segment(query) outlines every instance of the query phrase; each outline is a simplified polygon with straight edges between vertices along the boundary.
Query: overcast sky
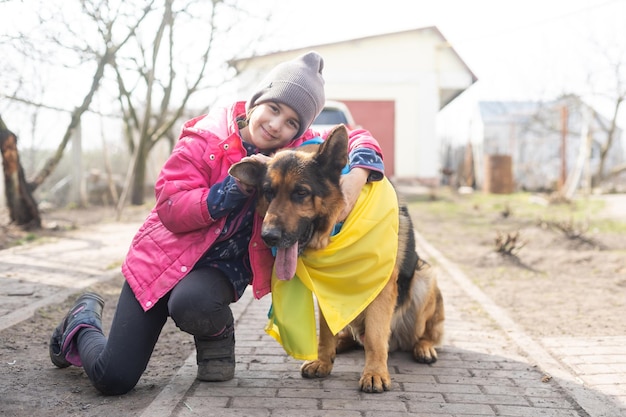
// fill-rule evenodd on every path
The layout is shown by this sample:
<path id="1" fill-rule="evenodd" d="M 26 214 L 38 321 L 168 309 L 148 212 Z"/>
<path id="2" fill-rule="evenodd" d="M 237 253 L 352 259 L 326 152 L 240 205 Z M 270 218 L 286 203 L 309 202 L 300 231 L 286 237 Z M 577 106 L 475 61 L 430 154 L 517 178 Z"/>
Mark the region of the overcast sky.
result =
<path id="1" fill-rule="evenodd" d="M 479 100 L 550 100 L 564 93 L 578 93 L 607 116 L 612 111 L 607 102 L 594 99 L 601 87 L 596 81 L 593 86 L 588 82 L 589 74 L 607 70 L 608 61 L 623 62 L 622 78 L 626 81 L 626 0 L 388 0 L 378 1 L 356 0 L 327 0 L 305 1 L 275 0 L 272 18 L 274 37 L 265 44 L 268 52 L 331 42 L 378 34 L 430 26 L 436 26 L 480 81 L 449 105 L 443 113 L 452 131 L 447 133 L 462 141 L 472 111 Z M 622 109 L 620 123 L 622 128 L 626 128 L 626 109 Z M 604 58 L 601 54 L 609 54 L 613 59 Z"/>
<path id="2" fill-rule="evenodd" d="M 589 62 L 593 48 L 592 42 L 622 50 L 622 59 L 626 64 L 626 0 L 429 0 L 388 0 L 378 1 L 356 0 L 326 0 L 306 1 L 275 0 L 273 20 L 277 28 L 276 36 L 268 45 L 268 49 L 288 49 L 293 46 L 303 46 L 434 25 L 438 28 L 480 80 L 480 88 L 485 96 L 523 99 L 531 95 L 538 96 L 579 87 L 589 70 L 598 63 Z"/>
<path id="3" fill-rule="evenodd" d="M 477 77 L 479 81 L 448 107 L 447 111 L 467 112 L 479 100 L 508 100 L 551 99 L 562 93 L 576 93 L 585 96 L 592 92 L 587 79 L 590 73 L 597 72 L 606 67 L 608 61 L 600 56 L 600 52 L 606 52 L 618 57 L 626 67 L 626 0 L 384 0 L 380 1 L 368 0 L 245 0 L 251 8 L 271 6 L 271 38 L 263 44 L 264 52 L 271 52 L 435 25 Z M 592 103 L 607 115 L 608 109 L 600 103 Z M 621 120 L 621 127 L 626 128 L 626 109 Z M 19 16 L 0 16 L 0 22 L 7 18 L 12 21 Z M 27 6 L 29 1 L 16 3 Z M 250 26 L 249 30 L 253 32 L 258 29 Z M 6 2 L 0 9 L 7 10 Z"/>

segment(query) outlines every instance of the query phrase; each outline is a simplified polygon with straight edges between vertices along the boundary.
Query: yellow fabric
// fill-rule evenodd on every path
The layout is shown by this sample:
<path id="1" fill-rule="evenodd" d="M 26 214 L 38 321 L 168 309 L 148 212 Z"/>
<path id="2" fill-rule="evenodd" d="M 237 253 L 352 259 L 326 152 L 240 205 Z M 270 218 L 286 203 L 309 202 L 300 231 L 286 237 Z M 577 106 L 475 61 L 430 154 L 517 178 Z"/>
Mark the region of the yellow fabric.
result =
<path id="1" fill-rule="evenodd" d="M 280 343 L 288 354 L 297 359 L 310 360 L 317 358 L 317 340 L 314 295 L 331 331 L 336 334 L 358 316 L 381 291 L 390 277 L 396 260 L 398 243 L 398 204 L 395 190 L 386 178 L 380 181 L 371 183 L 364 186 L 354 208 L 343 225 L 340 232 L 331 238 L 330 243 L 324 250 L 307 250 L 299 257 L 295 277 L 289 281 L 278 280 L 274 274 L 272 278 L 272 307 L 265 330 Z"/>

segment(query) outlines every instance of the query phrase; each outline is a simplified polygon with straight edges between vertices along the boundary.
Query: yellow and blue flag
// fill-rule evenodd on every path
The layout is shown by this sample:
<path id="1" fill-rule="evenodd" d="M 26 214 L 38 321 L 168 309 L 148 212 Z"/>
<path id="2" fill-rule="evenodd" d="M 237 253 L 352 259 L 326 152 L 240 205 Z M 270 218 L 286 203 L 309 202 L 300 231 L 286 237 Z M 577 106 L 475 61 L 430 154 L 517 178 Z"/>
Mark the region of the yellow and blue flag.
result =
<path id="1" fill-rule="evenodd" d="M 274 273 L 272 280 L 272 306 L 265 331 L 279 342 L 290 356 L 303 360 L 313 360 L 317 358 L 317 339 L 314 296 L 333 334 L 337 334 L 363 311 L 384 288 L 391 276 L 397 258 L 399 217 L 397 196 L 391 183 L 385 178 L 383 180 L 366 184 L 363 188 L 355 206 L 338 233 L 331 237 L 329 245 L 322 250 L 306 250 L 298 259 L 295 277 L 290 281 L 278 280 Z"/>

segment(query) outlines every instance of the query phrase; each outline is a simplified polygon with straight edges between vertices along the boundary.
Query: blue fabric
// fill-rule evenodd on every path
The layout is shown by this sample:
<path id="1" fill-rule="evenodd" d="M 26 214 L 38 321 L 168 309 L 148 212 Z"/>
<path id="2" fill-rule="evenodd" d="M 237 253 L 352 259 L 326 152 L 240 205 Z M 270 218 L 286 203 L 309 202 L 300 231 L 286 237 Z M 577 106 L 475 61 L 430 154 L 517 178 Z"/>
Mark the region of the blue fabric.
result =
<path id="1" fill-rule="evenodd" d="M 384 177 L 384 164 L 381 156 L 372 149 L 368 148 L 358 148 L 351 151 L 348 158 L 348 164 L 342 171 L 342 175 L 347 174 L 352 168 L 359 167 L 365 168 L 369 170 L 370 174 L 368 178 L 368 182 L 379 181 Z M 323 143 L 324 141 L 319 135 L 302 143 L 300 146 Z"/>
<path id="2" fill-rule="evenodd" d="M 225 216 L 241 208 L 250 197 L 243 192 L 237 184 L 235 178 L 229 175 L 221 182 L 215 184 L 210 188 L 207 200 L 207 204 L 210 215 L 214 220 Z"/>
<path id="3" fill-rule="evenodd" d="M 300 146 L 302 146 L 314 144 L 322 144 L 324 141 L 319 135 L 301 143 Z"/>
<path id="4" fill-rule="evenodd" d="M 319 136 L 315 137 L 303 142 L 300 146 L 302 146 L 314 144 L 321 144 L 325 141 Z M 350 170 L 350 166 L 347 164 L 343 169 L 341 173 L 343 175 L 347 174 Z"/>
<path id="5" fill-rule="evenodd" d="M 382 180 L 384 176 L 384 164 L 382 158 L 374 150 L 367 148 L 358 148 L 349 153 L 349 161 L 348 163 L 351 169 L 358 167 L 368 169 L 370 172 L 367 182 L 373 182 Z"/>
<path id="6" fill-rule="evenodd" d="M 225 274 L 233 285 L 236 295 L 236 301 L 241 297 L 250 283 L 252 275 L 248 252 L 248 248 L 252 233 L 254 213 L 256 205 L 256 199 L 249 199 L 247 204 L 242 208 L 242 211 L 235 211 L 230 213 L 220 236 L 213 245 L 195 265 L 194 269 L 205 267 L 217 268 Z"/>
<path id="7" fill-rule="evenodd" d="M 236 299 L 240 298 L 249 284 L 252 276 L 248 252 L 248 246 L 252 235 L 253 221 L 257 198 L 245 194 L 236 183 L 234 178 L 229 175 L 222 182 L 214 184 L 210 189 L 207 199 L 207 203 L 210 215 L 215 219 L 228 216 L 220 236 L 215 243 L 196 264 L 193 268 L 210 267 L 217 268 L 227 276 L 232 284 L 236 295 Z M 257 152 L 255 147 L 242 141 L 248 156 Z"/>

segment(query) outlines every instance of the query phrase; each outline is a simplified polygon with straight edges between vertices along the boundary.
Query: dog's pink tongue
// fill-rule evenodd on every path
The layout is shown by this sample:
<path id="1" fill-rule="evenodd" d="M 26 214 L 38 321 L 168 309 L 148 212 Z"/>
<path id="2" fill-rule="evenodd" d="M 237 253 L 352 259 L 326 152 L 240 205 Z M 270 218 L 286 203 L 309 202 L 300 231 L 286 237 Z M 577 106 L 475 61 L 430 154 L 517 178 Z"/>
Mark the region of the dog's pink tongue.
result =
<path id="1" fill-rule="evenodd" d="M 278 248 L 277 251 L 275 261 L 275 267 L 277 278 L 281 280 L 290 280 L 294 277 L 296 270 L 297 259 L 298 253 L 298 245 L 297 243 L 287 248 Z"/>

